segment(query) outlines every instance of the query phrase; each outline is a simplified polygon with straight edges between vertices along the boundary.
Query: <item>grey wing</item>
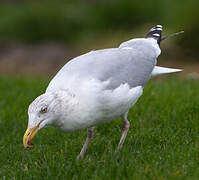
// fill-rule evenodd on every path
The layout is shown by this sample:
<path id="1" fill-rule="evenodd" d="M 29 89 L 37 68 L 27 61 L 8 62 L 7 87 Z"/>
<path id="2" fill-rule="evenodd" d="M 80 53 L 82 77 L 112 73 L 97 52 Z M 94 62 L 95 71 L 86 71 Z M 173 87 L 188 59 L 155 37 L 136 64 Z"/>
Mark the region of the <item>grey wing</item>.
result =
<path id="1" fill-rule="evenodd" d="M 128 49 L 112 48 L 114 49 L 109 49 L 94 51 L 78 57 L 74 59 L 65 65 L 60 71 L 65 71 L 65 73 L 71 76 L 73 75 L 78 75 L 82 78 L 93 78 L 97 79 L 101 81 L 109 81 L 107 88 L 110 89 L 114 89 L 123 84 L 128 83 L 130 87 L 144 86 L 149 79 L 152 71 L 156 63 L 156 59 L 146 55 L 141 52 L 142 51 L 138 52 L 132 49 Z"/>

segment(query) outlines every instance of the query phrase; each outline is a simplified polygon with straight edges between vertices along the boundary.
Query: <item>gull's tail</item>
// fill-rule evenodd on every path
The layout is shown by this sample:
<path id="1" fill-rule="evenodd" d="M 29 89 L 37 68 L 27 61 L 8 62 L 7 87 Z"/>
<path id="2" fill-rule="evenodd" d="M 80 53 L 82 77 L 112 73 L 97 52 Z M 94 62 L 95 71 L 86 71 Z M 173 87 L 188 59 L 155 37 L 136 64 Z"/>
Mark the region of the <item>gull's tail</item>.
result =
<path id="1" fill-rule="evenodd" d="M 184 70 L 178 69 L 168 68 L 157 66 L 155 66 L 151 74 L 151 77 L 154 77 L 159 75 L 173 73 L 182 71 Z"/>
<path id="2" fill-rule="evenodd" d="M 168 39 L 174 36 L 184 33 L 184 31 L 182 31 L 175 33 L 172 34 L 164 37 L 162 39 L 162 27 L 161 25 L 157 25 L 151 29 L 147 34 L 145 37 L 146 38 L 152 38 L 156 39 L 158 44 L 160 45 L 160 42 L 164 40 Z"/>
<path id="3" fill-rule="evenodd" d="M 160 43 L 162 39 L 161 40 L 162 34 L 162 26 L 161 25 L 157 25 L 151 29 L 150 30 L 145 37 L 146 38 L 152 38 L 156 39 L 158 44 L 160 44 Z"/>

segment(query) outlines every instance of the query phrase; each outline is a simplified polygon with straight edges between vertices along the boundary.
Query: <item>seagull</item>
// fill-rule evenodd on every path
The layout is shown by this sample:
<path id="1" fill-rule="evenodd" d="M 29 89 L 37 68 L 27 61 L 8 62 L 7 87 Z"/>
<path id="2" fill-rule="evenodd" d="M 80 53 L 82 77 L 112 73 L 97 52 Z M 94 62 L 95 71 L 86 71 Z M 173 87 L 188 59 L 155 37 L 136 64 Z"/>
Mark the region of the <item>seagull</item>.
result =
<path id="1" fill-rule="evenodd" d="M 88 129 L 86 141 L 81 150 L 78 156 L 83 159 L 87 148 L 94 134 L 94 127 L 101 124 L 107 123 L 117 117 L 121 117 L 123 121 L 123 131 L 118 146 L 119 150 L 122 146 L 128 133 L 130 123 L 127 118 L 129 110 L 137 101 L 143 93 L 143 88 L 150 78 L 159 75 L 182 71 L 178 69 L 167 68 L 156 66 L 158 57 L 161 53 L 160 46 L 161 41 L 167 38 L 162 38 L 162 25 L 157 25 L 151 29 L 144 38 L 137 38 L 124 42 L 117 48 L 112 48 L 92 51 L 77 57 L 73 59 L 63 66 L 51 81 L 46 89 L 45 93 L 36 98 L 29 106 L 28 111 L 28 126 L 23 138 L 24 148 L 30 148 L 33 139 L 38 131 L 43 128 L 50 126 L 52 126 L 61 131 L 66 132 L 72 132 L 87 128 Z"/>

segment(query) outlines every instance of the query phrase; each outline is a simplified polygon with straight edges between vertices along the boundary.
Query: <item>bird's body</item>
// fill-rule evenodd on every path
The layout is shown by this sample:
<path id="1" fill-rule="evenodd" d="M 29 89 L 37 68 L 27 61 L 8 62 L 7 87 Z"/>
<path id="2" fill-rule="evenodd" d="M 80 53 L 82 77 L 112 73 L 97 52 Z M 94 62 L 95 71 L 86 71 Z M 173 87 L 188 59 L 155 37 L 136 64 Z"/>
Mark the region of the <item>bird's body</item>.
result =
<path id="1" fill-rule="evenodd" d="M 135 104 L 137 100 L 142 94 L 142 89 L 146 82 L 150 79 L 150 75 L 156 63 L 156 59 L 160 52 L 158 44 L 156 43 L 154 39 L 135 39 L 137 46 L 128 48 L 123 47 L 119 48 L 92 51 L 84 55 L 77 57 L 65 65 L 51 81 L 46 91 L 47 92 L 67 91 L 75 102 L 73 110 L 70 114 L 70 118 L 66 115 L 61 119 L 56 122 L 55 126 L 64 131 L 73 131 L 94 126 L 98 124 L 105 123 L 125 113 Z M 144 44 L 146 44 L 145 49 L 140 47 Z M 146 56 L 147 52 L 150 56 Z"/>
<path id="2" fill-rule="evenodd" d="M 152 28 L 145 38 L 134 39 L 123 43 L 117 48 L 108 49 L 93 51 L 73 59 L 62 68 L 52 80 L 47 88 L 45 93 L 33 101 L 29 108 L 29 120 L 28 129 L 24 137 L 24 145 L 28 146 L 29 142 L 26 138 L 29 131 L 37 130 L 49 125 L 52 125 L 58 129 L 66 132 L 89 128 L 88 138 L 80 154 L 83 157 L 86 148 L 92 136 L 92 132 L 91 128 L 99 124 L 106 123 L 117 117 L 122 116 L 124 123 L 124 130 L 119 144 L 122 145 L 126 136 L 129 127 L 129 123 L 127 119 L 128 111 L 136 102 L 142 94 L 144 86 L 153 75 L 161 74 L 162 69 L 165 73 L 169 73 L 169 69 L 158 67 L 156 67 L 157 59 L 161 52 L 159 45 L 161 38 L 162 27 L 158 25 L 154 28 Z M 32 141 L 33 136 L 29 138 Z"/>

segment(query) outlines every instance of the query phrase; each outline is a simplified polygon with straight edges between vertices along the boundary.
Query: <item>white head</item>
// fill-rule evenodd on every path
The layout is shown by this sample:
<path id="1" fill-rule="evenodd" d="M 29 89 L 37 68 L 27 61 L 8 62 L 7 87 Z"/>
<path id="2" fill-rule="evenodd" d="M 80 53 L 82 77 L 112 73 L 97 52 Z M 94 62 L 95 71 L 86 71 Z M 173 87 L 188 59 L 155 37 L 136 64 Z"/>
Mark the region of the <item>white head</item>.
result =
<path id="1" fill-rule="evenodd" d="M 40 124 L 38 128 L 39 129 L 46 127 L 52 124 L 54 120 L 55 120 L 58 118 L 59 114 L 59 112 L 58 114 L 61 104 L 61 103 L 57 95 L 53 93 L 45 93 L 36 98 L 29 106 L 28 111 L 29 120 L 28 123 L 28 127 L 32 129 L 33 128 L 39 124 Z"/>
<path id="2" fill-rule="evenodd" d="M 29 120 L 28 121 L 28 127 L 24 135 L 23 142 L 25 147 L 29 147 L 34 137 L 38 130 L 40 130 L 40 129 L 48 126 L 51 125 L 62 116 L 62 113 L 64 110 L 67 114 L 68 105 L 68 101 L 69 103 L 72 97 L 74 96 L 67 91 L 58 91 L 56 92 L 49 92 L 41 95 L 34 100 L 30 105 L 28 111 Z"/>

